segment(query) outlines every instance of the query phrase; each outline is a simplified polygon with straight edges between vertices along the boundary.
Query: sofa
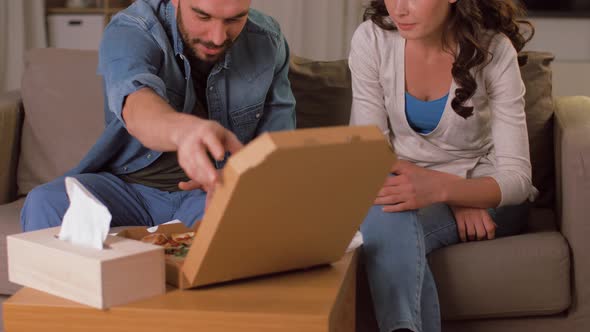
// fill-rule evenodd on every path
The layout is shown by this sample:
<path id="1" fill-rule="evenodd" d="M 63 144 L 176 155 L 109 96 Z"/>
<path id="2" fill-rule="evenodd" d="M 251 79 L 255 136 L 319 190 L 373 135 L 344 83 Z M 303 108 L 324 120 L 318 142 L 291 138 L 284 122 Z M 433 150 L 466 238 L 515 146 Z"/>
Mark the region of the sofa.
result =
<path id="1" fill-rule="evenodd" d="M 527 89 L 527 121 L 530 140 L 534 183 L 541 193 L 531 212 L 526 232 L 520 235 L 488 241 L 463 243 L 433 252 L 428 258 L 438 286 L 444 331 L 590 331 L 590 224 L 590 131 L 590 98 L 582 96 L 553 98 L 551 91 L 551 54 L 530 52 L 521 54 L 522 73 Z M 19 288 L 7 281 L 6 236 L 20 232 L 19 215 L 25 196 L 31 189 L 60 175 L 75 165 L 101 134 L 103 123 L 102 81 L 96 74 L 97 52 L 53 49 L 37 49 L 28 53 L 21 91 L 0 94 L 0 293 L 10 295 Z M 290 78 L 297 101 L 297 126 L 301 128 L 346 125 L 350 114 L 351 93 L 350 76 L 346 61 L 318 62 L 292 56 Z M 364 271 L 359 269 L 357 281 L 357 331 L 377 331 Z"/>

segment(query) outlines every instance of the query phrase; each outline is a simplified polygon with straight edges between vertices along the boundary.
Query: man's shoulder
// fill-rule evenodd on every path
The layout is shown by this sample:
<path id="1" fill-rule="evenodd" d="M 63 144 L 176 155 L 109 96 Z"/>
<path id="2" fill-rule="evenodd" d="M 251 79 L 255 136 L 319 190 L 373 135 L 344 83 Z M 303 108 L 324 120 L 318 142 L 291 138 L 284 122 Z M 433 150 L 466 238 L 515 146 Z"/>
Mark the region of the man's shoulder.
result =
<path id="1" fill-rule="evenodd" d="M 136 0 L 133 4 L 116 14 L 111 20 L 107 28 L 115 28 L 123 26 L 133 26 L 145 31 L 149 31 L 156 25 L 162 25 L 157 13 L 158 6 L 162 5 L 162 0 Z"/>
<path id="2" fill-rule="evenodd" d="M 248 33 L 256 33 L 267 34 L 277 39 L 281 37 L 281 32 L 280 27 L 278 23 L 274 18 L 259 11 L 254 9 L 250 9 L 248 17 L 248 21 L 245 28 Z"/>

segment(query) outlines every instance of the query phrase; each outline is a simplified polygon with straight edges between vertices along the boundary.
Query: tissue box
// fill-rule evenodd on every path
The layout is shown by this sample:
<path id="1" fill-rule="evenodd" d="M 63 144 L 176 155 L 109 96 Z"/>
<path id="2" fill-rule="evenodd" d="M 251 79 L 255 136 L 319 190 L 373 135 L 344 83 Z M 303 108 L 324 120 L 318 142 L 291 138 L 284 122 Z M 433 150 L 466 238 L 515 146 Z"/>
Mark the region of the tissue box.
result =
<path id="1" fill-rule="evenodd" d="M 57 238 L 60 227 L 7 236 L 8 267 L 9 281 L 97 308 L 103 309 L 157 295 L 164 294 L 166 289 L 165 282 L 164 250 L 160 247 L 116 236 L 108 236 L 103 251 L 73 245 Z"/>

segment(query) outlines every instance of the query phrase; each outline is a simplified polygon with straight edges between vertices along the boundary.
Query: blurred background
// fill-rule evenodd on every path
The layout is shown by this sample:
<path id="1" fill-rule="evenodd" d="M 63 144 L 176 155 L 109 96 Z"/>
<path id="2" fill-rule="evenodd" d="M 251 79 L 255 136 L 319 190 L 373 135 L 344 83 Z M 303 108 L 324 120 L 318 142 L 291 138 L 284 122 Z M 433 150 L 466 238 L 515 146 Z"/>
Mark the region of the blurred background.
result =
<path id="1" fill-rule="evenodd" d="M 46 47 L 89 49 L 97 49 L 104 28 L 114 14 L 131 4 L 131 0 L 0 0 L 0 92 L 19 89 L 24 55 L 29 48 Z M 528 9 L 528 18 L 534 23 L 537 33 L 527 49 L 554 53 L 556 60 L 553 65 L 554 73 L 554 95 L 590 95 L 590 0 L 522 0 Z M 350 39 L 355 29 L 362 22 L 362 14 L 368 0 L 252 0 L 252 6 L 274 17 L 278 20 L 294 54 L 316 60 L 328 61 L 347 58 Z"/>

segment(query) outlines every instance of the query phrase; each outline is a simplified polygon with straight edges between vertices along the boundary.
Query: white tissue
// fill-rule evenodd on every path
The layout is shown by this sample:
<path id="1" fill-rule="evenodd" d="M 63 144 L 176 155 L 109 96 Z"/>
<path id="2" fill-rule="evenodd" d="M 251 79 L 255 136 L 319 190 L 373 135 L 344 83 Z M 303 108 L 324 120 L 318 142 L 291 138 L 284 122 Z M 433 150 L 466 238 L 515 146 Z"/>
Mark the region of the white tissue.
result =
<path id="1" fill-rule="evenodd" d="M 363 237 L 361 232 L 359 231 L 357 231 L 351 242 L 348 247 L 346 251 L 346 253 L 350 252 L 358 248 L 363 245 Z"/>
<path id="2" fill-rule="evenodd" d="M 153 233 L 157 232 L 158 228 L 161 225 L 158 225 L 148 228 L 147 229 L 148 232 Z M 182 223 L 182 221 L 181 221 L 177 219 L 171 221 L 161 224 L 162 225 L 166 225 L 173 224 Z"/>
<path id="3" fill-rule="evenodd" d="M 107 237 L 112 217 L 108 209 L 77 180 L 71 177 L 65 177 L 65 184 L 66 190 L 70 201 L 70 205 L 65 214 L 62 223 L 61 229 L 59 235 L 59 239 L 76 245 L 103 250 L 103 244 Z"/>

